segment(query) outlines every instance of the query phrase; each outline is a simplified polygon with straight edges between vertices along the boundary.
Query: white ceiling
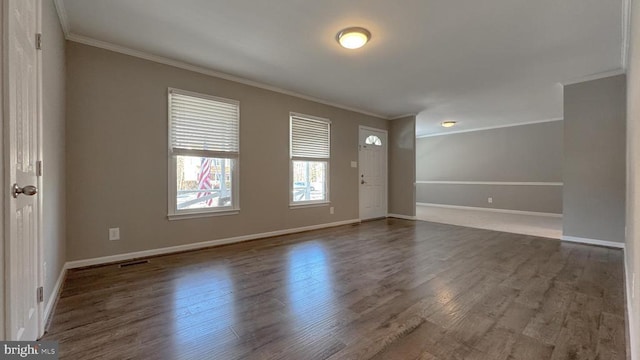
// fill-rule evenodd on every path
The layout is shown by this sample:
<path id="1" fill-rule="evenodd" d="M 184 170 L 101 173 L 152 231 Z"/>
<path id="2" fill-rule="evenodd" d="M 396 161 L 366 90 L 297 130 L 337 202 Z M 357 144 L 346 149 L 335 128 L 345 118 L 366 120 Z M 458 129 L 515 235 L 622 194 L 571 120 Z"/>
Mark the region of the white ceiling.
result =
<path id="1" fill-rule="evenodd" d="M 623 0 L 406 0 L 398 1 L 364 0 L 355 1 L 249 0 L 56 0 L 69 39 L 83 41 L 93 39 L 183 62 L 390 118 L 406 114 L 418 114 L 418 134 L 428 134 L 558 118 L 562 118 L 562 82 L 622 68 L 623 26 Z M 343 50 L 334 39 L 337 31 L 350 26 L 362 26 L 372 31 L 372 40 L 366 47 L 355 51 Z M 447 130 L 438 125 L 442 120 L 457 120 L 459 126 Z"/>

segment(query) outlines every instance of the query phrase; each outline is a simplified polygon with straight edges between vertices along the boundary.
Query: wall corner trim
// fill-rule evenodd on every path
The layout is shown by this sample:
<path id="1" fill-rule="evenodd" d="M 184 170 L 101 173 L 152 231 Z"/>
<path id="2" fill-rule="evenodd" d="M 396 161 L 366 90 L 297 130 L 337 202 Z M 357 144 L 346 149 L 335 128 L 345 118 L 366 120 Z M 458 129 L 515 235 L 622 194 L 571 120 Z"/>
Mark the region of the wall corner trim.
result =
<path id="1" fill-rule="evenodd" d="M 389 213 L 388 215 L 387 213 L 387 218 L 394 218 L 408 220 L 413 220 L 413 221 L 417 220 L 416 216 L 410 216 L 406 215 L 396 214 Z"/>
<path id="2" fill-rule="evenodd" d="M 586 238 L 564 235 L 561 238 L 562 241 L 572 242 L 585 244 L 616 248 L 623 249 L 625 248 L 625 244 L 623 243 L 611 241 L 595 239 Z"/>
<path id="3" fill-rule="evenodd" d="M 69 261 L 66 265 L 66 269 L 71 269 L 113 263 L 128 260 L 187 251 L 237 243 L 247 241 L 279 236 L 309 231 L 352 224 L 361 222 L 358 218 L 349 220 L 335 222 L 308 226 L 247 235 L 213 240 L 168 247 L 140 251 L 107 256 L 101 257 Z"/>
<path id="4" fill-rule="evenodd" d="M 61 270 L 52 292 L 50 295 L 45 307 L 43 319 L 43 325 L 45 326 L 48 324 L 53 313 L 53 310 L 60 296 L 66 276 L 66 272 L 68 267 L 66 262 Z"/>

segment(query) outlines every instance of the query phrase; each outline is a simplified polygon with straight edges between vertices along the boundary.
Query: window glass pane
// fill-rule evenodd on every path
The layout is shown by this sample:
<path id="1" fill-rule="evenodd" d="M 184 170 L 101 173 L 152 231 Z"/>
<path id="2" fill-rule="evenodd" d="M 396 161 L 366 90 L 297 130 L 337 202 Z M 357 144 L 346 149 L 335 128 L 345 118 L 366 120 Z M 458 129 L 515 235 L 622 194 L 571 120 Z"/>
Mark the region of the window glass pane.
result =
<path id="1" fill-rule="evenodd" d="M 176 202 L 178 210 L 192 209 L 202 209 L 222 207 L 230 207 L 232 204 L 232 175 L 234 163 L 234 159 L 196 157 L 190 156 L 176 156 L 177 178 L 177 200 Z"/>
<path id="2" fill-rule="evenodd" d="M 317 161 L 293 161 L 293 202 L 312 201 L 322 201 L 326 200 L 326 195 L 327 191 L 326 186 L 326 174 L 327 162 Z"/>
<path id="3" fill-rule="evenodd" d="M 369 145 L 382 146 L 382 143 L 380 138 L 374 135 L 371 135 L 367 137 L 365 141 L 365 144 Z"/>

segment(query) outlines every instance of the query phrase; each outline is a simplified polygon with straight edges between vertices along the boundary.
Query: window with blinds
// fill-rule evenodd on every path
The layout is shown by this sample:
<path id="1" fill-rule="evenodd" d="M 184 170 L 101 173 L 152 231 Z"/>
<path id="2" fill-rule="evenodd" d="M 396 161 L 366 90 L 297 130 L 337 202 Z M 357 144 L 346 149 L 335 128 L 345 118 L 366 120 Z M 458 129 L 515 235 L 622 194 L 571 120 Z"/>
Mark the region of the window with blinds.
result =
<path id="1" fill-rule="evenodd" d="M 185 215 L 189 217 L 201 214 L 212 214 L 238 210 L 238 185 L 239 129 L 239 101 L 226 99 L 175 89 L 169 89 L 169 157 L 171 173 L 169 213 L 169 218 L 179 218 Z"/>
<path id="2" fill-rule="evenodd" d="M 301 205 L 319 203 L 328 203 L 329 186 L 328 177 L 330 154 L 330 128 L 331 124 L 329 120 L 300 114 L 290 113 L 290 120 L 291 196 L 290 205 Z"/>
<path id="3" fill-rule="evenodd" d="M 218 98 L 171 89 L 169 94 L 170 98 L 170 118 L 171 146 L 173 151 L 186 150 L 196 150 L 227 153 L 239 153 L 239 102 L 232 100 Z"/>
<path id="4" fill-rule="evenodd" d="M 311 119 L 295 116 L 291 116 L 291 157 L 326 159 L 330 158 L 330 123 L 326 120 L 319 120 Z"/>

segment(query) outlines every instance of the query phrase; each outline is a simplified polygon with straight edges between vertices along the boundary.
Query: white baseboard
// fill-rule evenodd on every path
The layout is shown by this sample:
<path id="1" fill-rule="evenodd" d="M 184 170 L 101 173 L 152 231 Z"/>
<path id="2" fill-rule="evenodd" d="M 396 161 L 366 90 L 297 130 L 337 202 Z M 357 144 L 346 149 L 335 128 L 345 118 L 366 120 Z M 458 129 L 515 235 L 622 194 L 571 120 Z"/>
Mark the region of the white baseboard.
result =
<path id="1" fill-rule="evenodd" d="M 395 218 L 407 220 L 416 220 L 416 216 L 411 216 L 396 214 L 389 213 L 387 216 L 389 218 Z"/>
<path id="2" fill-rule="evenodd" d="M 62 269 L 47 302 L 44 312 L 43 320 L 45 326 L 47 323 L 52 313 L 54 307 L 60 295 L 66 274 L 67 264 L 64 265 Z"/>
<path id="3" fill-rule="evenodd" d="M 345 225 L 359 223 L 360 219 L 349 220 L 336 222 L 309 226 L 275 231 L 214 240 L 182 245 L 161 248 L 141 251 L 88 259 L 68 261 L 65 268 L 70 269 L 98 265 L 111 263 L 139 258 L 199 249 L 242 242 L 247 241 L 308 231 Z"/>
<path id="4" fill-rule="evenodd" d="M 524 215 L 529 215 L 542 216 L 549 217 L 562 218 L 562 214 L 553 213 L 537 212 L 516 210 L 504 209 L 493 208 L 475 207 L 466 206 L 450 205 L 430 203 L 416 203 L 417 206 L 422 206 L 435 207 L 455 209 L 484 211 L 491 212 L 504 213 Z"/>
<path id="5" fill-rule="evenodd" d="M 625 245 L 624 243 L 602 240 L 585 238 L 579 237 L 562 235 L 561 240 L 565 241 L 585 244 L 602 246 L 609 247 L 624 249 Z"/>

